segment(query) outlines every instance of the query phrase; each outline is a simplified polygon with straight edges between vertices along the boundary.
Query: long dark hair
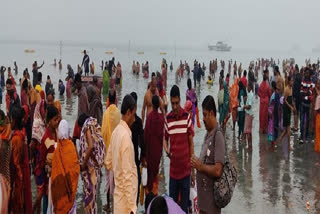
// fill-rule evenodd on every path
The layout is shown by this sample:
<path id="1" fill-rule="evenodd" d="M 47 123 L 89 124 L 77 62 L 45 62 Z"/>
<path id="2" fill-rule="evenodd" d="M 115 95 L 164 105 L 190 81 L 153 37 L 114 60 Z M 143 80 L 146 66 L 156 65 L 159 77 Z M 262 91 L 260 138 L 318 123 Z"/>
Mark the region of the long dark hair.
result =
<path id="1" fill-rule="evenodd" d="M 242 81 L 239 81 L 239 87 L 238 98 L 240 101 L 241 96 L 240 94 L 242 89 L 244 92 L 244 96 L 247 96 L 247 92 L 246 89 L 243 84 Z"/>

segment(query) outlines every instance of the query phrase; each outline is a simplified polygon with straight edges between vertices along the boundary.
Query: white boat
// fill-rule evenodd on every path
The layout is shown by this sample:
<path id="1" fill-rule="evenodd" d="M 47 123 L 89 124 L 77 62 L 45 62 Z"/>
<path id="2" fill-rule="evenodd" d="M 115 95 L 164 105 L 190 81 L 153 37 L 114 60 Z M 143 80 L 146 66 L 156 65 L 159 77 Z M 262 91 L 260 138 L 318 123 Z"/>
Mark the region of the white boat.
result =
<path id="1" fill-rule="evenodd" d="M 209 50 L 220 51 L 231 51 L 232 47 L 233 46 L 226 45 L 228 44 L 221 42 L 223 41 L 219 41 L 215 44 L 217 45 L 210 45 L 209 43 L 208 48 Z"/>

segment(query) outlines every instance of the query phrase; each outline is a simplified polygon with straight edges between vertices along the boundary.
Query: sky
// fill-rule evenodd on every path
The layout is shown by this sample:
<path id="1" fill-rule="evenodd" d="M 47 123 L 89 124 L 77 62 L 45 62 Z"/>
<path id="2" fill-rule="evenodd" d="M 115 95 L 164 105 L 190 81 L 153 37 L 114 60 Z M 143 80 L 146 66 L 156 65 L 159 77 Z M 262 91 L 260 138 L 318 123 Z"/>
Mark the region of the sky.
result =
<path id="1" fill-rule="evenodd" d="M 175 44 L 186 46 L 206 46 L 220 40 L 225 41 L 235 48 L 247 48 L 288 49 L 292 48 L 309 49 L 320 45 L 320 29 L 317 22 L 320 18 L 320 0 L 314 0 L 209 0 L 118 0 L 114 1 L 102 0 L 38 0 L 18 1 L 0 0 L 1 7 L 0 18 L 0 40 L 11 40 L 62 41 L 128 44 L 129 39 L 133 45 L 171 45 Z"/>

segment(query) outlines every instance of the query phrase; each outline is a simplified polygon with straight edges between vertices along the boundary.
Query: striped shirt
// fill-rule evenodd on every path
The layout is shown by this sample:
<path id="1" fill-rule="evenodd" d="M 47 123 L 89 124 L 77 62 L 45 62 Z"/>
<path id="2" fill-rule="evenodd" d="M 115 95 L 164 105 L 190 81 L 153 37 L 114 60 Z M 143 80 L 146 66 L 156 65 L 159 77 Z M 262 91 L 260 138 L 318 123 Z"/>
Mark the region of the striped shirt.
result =
<path id="1" fill-rule="evenodd" d="M 182 179 L 190 175 L 191 166 L 190 165 L 190 158 L 189 135 L 193 135 L 192 122 L 190 115 L 184 109 L 180 107 L 180 113 L 178 119 L 177 119 L 172 111 L 167 115 L 165 123 L 165 138 L 168 142 L 170 138 L 170 152 L 171 156 L 170 161 L 170 177 L 177 180 Z"/>
<path id="2" fill-rule="evenodd" d="M 302 103 L 306 104 L 310 104 L 312 102 L 313 98 L 313 90 L 315 86 L 313 82 L 311 81 L 304 80 L 303 82 L 302 80 L 300 91 Z"/>

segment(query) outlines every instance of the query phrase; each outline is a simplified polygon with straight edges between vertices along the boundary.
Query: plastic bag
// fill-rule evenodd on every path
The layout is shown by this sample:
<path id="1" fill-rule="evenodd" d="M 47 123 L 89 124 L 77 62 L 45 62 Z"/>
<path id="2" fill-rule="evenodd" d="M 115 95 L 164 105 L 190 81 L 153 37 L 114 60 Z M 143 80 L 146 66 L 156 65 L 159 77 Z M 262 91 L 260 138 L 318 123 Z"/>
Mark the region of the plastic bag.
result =
<path id="1" fill-rule="evenodd" d="M 197 201 L 197 194 L 196 185 L 195 187 L 191 187 L 190 190 L 190 198 L 192 205 L 192 213 L 197 214 L 199 214 L 199 211 Z"/>
<path id="2" fill-rule="evenodd" d="M 141 174 L 142 178 L 142 184 L 144 187 L 147 186 L 147 169 L 148 168 L 144 167 L 142 169 L 142 176 Z"/>

